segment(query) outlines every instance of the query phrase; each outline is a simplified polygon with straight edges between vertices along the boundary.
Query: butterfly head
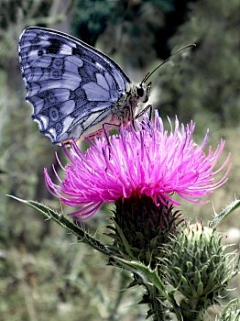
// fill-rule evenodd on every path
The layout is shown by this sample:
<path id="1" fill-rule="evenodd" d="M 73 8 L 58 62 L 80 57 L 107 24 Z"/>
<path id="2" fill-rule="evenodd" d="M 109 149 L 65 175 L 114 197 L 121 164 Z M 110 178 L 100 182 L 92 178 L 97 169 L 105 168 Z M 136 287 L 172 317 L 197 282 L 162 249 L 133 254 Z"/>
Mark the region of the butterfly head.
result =
<path id="1" fill-rule="evenodd" d="M 136 94 L 138 98 L 142 103 L 146 103 L 148 101 L 150 93 L 151 85 L 151 83 L 146 84 L 145 82 L 141 82 L 140 84 L 136 85 Z"/>

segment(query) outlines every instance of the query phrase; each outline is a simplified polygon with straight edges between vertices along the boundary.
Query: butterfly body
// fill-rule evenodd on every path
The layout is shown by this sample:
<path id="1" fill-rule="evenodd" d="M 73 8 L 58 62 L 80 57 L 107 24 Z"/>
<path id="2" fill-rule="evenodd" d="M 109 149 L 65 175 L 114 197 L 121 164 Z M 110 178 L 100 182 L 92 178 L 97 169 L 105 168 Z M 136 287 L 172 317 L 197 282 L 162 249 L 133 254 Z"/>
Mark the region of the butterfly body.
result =
<path id="1" fill-rule="evenodd" d="M 143 82 L 136 85 L 128 78 L 118 65 L 107 56 L 78 39 L 54 30 L 37 27 L 31 27 L 24 30 L 19 41 L 19 53 L 22 76 L 28 93 L 26 98 L 33 106 L 32 119 L 38 123 L 39 130 L 55 144 L 60 144 L 71 139 L 75 139 L 92 135 L 100 130 L 105 123 L 115 125 L 126 124 L 133 120 L 138 114 L 138 108 L 148 100 L 150 87 Z"/>

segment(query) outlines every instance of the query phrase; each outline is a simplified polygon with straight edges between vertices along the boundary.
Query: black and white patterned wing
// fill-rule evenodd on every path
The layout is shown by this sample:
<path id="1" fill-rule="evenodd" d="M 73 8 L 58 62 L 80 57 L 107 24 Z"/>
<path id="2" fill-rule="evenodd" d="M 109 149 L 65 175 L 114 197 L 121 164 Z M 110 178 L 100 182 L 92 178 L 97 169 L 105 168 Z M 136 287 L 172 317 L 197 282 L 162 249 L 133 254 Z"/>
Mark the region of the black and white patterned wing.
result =
<path id="1" fill-rule="evenodd" d="M 102 53 L 83 42 L 75 38 L 60 32 L 49 29 L 37 27 L 30 27 L 23 31 L 19 41 L 19 53 L 22 76 L 25 82 L 25 86 L 28 91 L 26 99 L 31 102 L 34 108 L 32 117 L 38 124 L 40 131 L 46 136 L 55 144 L 59 144 L 72 138 L 76 139 L 83 135 L 89 135 L 100 129 L 102 125 L 111 115 L 111 108 L 126 91 L 130 81 L 117 64 L 108 57 Z"/>

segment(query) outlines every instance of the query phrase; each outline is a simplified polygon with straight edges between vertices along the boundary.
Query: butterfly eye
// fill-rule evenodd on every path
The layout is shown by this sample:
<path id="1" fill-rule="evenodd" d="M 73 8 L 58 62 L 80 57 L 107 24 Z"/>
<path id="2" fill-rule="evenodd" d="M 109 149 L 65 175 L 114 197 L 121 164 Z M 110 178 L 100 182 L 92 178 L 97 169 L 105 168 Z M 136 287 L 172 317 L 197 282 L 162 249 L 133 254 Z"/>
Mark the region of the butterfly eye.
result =
<path id="1" fill-rule="evenodd" d="M 144 88 L 143 90 L 142 86 L 138 86 L 140 87 L 137 87 L 137 94 L 139 97 L 143 97 L 144 95 Z"/>

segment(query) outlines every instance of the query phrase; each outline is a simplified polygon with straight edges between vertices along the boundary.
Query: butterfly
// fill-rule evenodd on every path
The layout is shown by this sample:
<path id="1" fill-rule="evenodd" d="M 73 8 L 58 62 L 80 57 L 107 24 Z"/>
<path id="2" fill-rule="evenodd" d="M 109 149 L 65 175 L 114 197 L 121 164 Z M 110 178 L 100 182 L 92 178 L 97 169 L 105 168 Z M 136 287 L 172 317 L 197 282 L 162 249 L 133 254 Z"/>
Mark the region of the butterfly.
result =
<path id="1" fill-rule="evenodd" d="M 26 100 L 33 105 L 32 119 L 37 122 L 40 131 L 49 138 L 53 144 L 62 144 L 72 139 L 94 135 L 103 129 L 104 124 L 113 125 L 127 124 L 144 113 L 148 107 L 142 108 L 149 99 L 151 83 L 145 84 L 150 74 L 149 72 L 140 84 L 134 84 L 116 63 L 103 53 L 76 38 L 58 31 L 40 27 L 29 27 L 22 32 L 19 41 L 19 58 L 22 76 L 27 90 Z M 141 112 L 137 111 L 141 105 Z"/>

